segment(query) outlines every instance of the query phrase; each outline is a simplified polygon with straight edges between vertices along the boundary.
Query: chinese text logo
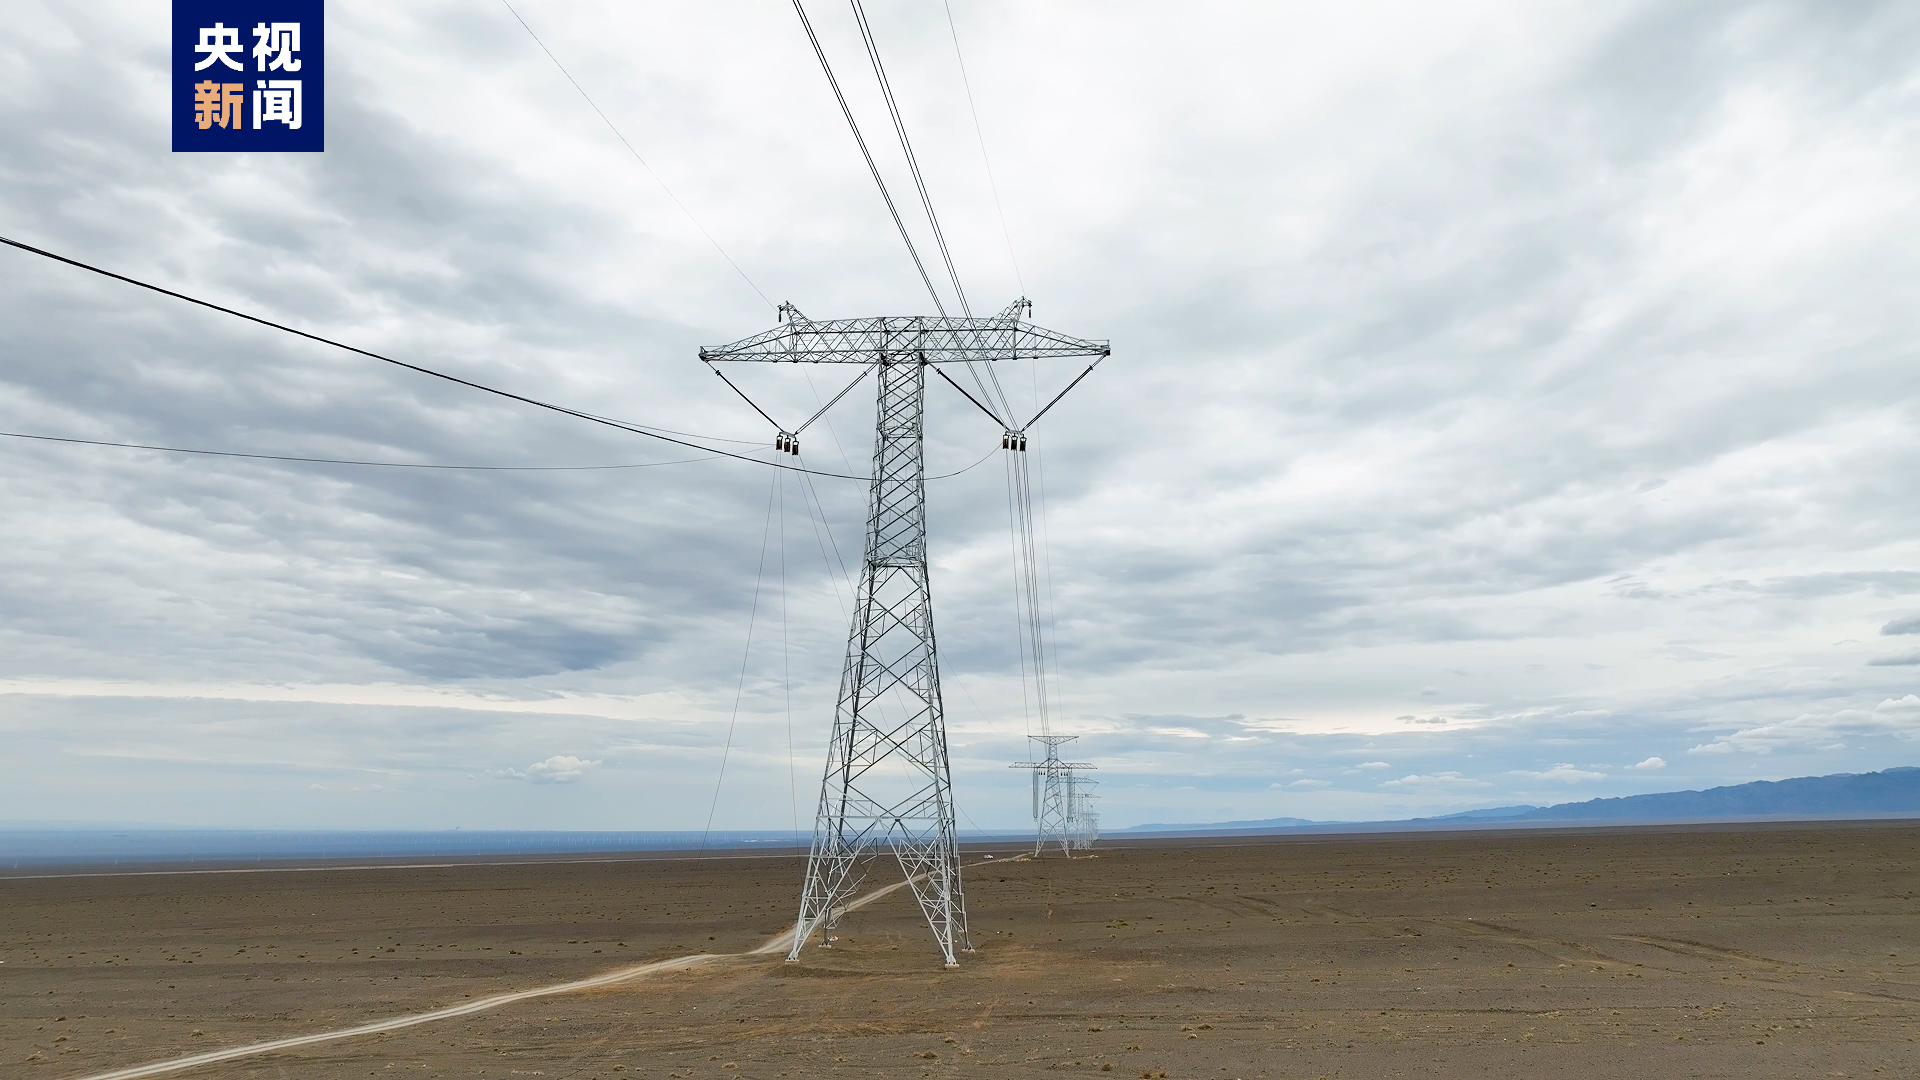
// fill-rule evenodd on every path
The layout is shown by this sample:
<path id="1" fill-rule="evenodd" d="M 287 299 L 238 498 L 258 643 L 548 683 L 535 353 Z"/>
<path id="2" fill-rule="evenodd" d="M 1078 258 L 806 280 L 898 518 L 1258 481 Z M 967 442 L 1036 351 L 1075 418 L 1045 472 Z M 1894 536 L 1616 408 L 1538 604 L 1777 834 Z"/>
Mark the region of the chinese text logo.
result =
<path id="1" fill-rule="evenodd" d="M 176 152 L 237 151 L 323 151 L 323 16 L 321 0 L 173 0 L 174 63 L 173 148 Z"/>

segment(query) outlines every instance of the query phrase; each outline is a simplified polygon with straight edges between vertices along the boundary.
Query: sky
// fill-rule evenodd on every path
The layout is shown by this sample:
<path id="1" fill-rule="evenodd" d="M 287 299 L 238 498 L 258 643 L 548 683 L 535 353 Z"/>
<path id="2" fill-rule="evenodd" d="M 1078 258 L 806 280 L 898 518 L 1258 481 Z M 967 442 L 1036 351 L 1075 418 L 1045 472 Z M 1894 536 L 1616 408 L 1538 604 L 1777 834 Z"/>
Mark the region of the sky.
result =
<path id="1" fill-rule="evenodd" d="M 963 284 L 980 310 L 1030 297 L 1037 324 L 1112 343 L 1112 356 L 1031 432 L 1042 505 L 1054 727 L 1099 772 L 1102 826 L 1273 818 L 1382 819 L 1920 764 L 1920 8 L 1904 3 L 996 4 L 910 0 L 868 11 Z M 787 475 L 519 406 L 8 249 L 0 252 L 0 431 L 203 449 L 433 464 L 643 466 L 592 471 L 468 472 L 226 459 L 0 439 L 0 740 L 9 750 L 0 821 L 294 828 L 808 829 L 837 685 L 866 494 L 858 480 Z M 767 460 L 773 431 L 698 362 L 697 351 L 773 327 L 782 300 L 816 318 L 927 314 L 931 305 L 787 3 L 328 2 L 324 154 L 171 154 L 167 5 L 8 0 L 0 75 L 0 235 L 384 354 L 605 416 L 694 433 Z M 961 827 L 1026 827 L 1025 737 L 1036 725 L 1018 661 L 1005 465 L 993 424 L 935 385 L 926 445 L 930 481 L 931 573 Z M 813 0 L 807 10 L 904 213 L 916 205 L 847 9 Z M 861 475 L 871 442 L 872 396 L 856 390 L 803 440 L 809 467 Z M 755 370 L 743 377 L 777 417 L 803 417 L 837 389 L 832 372 Z M 1076 369 L 1021 362 L 1006 373 L 1016 396 L 1047 396 Z"/>

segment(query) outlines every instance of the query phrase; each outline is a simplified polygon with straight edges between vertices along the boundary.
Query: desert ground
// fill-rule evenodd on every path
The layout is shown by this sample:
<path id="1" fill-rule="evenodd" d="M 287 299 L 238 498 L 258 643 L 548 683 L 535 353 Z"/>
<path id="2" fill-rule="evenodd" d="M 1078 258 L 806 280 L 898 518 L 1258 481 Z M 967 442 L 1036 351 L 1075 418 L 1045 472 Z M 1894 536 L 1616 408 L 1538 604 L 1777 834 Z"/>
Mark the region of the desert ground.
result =
<path id="1" fill-rule="evenodd" d="M 1014 848 L 969 850 L 966 893 L 976 950 L 945 971 L 907 894 L 900 890 L 849 916 L 832 948 L 810 947 L 798 963 L 747 953 L 789 928 L 802 861 L 794 857 L 635 858 L 198 872 L 13 874 L 0 883 L 0 1077 L 76 1078 L 222 1047 L 318 1032 L 690 954 L 723 954 L 707 964 L 402 1029 L 173 1072 L 178 1077 L 537 1076 L 554 1078 L 1009 1077 L 1070 1074 L 1182 1078 L 1469 1076 L 1822 1077 L 1920 1074 L 1920 823 L 1665 827 L 1104 844 L 1092 857 L 1019 859 Z M 867 887 L 891 883 L 898 871 L 878 863 Z"/>

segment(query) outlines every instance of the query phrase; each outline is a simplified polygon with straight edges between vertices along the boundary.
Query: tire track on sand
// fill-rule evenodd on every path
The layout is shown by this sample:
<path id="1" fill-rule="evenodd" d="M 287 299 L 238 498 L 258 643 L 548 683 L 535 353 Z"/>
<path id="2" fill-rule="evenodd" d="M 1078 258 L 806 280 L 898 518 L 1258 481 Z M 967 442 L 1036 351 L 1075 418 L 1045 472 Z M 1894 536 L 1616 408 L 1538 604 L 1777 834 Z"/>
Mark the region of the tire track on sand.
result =
<path id="1" fill-rule="evenodd" d="M 524 990 L 498 994 L 426 1012 L 398 1016 L 341 1029 L 260 1042 L 92 1074 L 74 1080 L 139 1080 L 242 1058 L 401 1029 L 461 1017 L 532 999 L 606 987 L 663 972 L 683 970 L 723 960 L 774 954 L 790 949 L 794 930 L 787 930 L 748 952 L 729 954 L 696 954 L 625 967 L 588 978 Z M 876 890 L 849 903 L 845 910 L 849 912 L 863 908 L 908 885 L 905 880 Z"/>

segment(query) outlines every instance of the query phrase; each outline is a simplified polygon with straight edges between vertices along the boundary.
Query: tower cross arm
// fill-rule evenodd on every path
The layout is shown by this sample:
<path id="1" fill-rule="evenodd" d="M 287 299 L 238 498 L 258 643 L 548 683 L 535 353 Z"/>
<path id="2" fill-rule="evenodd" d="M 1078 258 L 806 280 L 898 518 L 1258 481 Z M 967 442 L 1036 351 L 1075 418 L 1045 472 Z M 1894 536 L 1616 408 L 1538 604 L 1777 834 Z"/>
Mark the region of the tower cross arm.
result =
<path id="1" fill-rule="evenodd" d="M 1079 771 L 1097 769 L 1093 764 L 1081 762 L 1056 761 L 1018 762 L 1011 764 L 1010 768 L 1032 769 L 1049 768 L 1069 769 Z"/>
<path id="2" fill-rule="evenodd" d="M 786 323 L 728 345 L 700 348 L 701 359 L 712 362 L 870 363 L 877 354 L 915 354 L 929 364 L 1048 358 L 1105 357 L 1112 351 L 1107 340 L 1081 339 L 1020 320 L 1018 304 L 997 315 L 973 318 L 912 316 L 810 321 L 789 306 Z"/>

